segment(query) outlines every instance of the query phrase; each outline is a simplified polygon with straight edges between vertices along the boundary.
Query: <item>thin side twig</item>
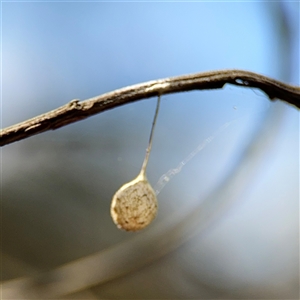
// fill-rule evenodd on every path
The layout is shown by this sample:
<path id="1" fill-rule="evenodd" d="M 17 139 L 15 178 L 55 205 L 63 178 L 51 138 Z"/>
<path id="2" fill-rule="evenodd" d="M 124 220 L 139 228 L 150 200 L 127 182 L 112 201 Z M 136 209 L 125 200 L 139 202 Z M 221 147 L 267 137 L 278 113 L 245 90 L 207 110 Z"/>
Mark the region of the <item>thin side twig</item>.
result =
<path id="1" fill-rule="evenodd" d="M 235 85 L 259 89 L 266 93 L 270 100 L 279 99 L 288 103 L 300 109 L 300 87 L 296 86 L 292 86 L 259 74 L 247 71 L 239 70 L 220 70 L 193 74 L 174 77 L 150 81 L 123 88 L 92 98 L 83 101 L 73 100 L 65 105 L 46 113 L 25 121 L 3 129 L 0 132 L 0 147 L 29 137 L 49 130 L 53 130 L 91 116 L 122 105 L 136 101 L 160 95 L 195 90 L 216 89 L 220 89 L 227 83 Z"/>

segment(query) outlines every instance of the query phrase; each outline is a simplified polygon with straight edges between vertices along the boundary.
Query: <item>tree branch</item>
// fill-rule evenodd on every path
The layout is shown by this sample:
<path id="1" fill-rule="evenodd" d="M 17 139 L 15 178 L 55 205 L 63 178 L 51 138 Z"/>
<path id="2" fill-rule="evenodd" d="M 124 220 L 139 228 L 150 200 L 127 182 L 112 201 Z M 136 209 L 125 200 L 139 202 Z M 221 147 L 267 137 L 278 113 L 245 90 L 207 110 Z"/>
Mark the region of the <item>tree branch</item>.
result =
<path id="1" fill-rule="evenodd" d="M 49 130 L 53 130 L 107 110 L 129 103 L 159 95 L 195 90 L 216 89 L 222 88 L 227 83 L 246 87 L 257 88 L 266 93 L 270 100 L 277 98 L 297 107 L 300 108 L 300 87 L 292 86 L 284 83 L 253 72 L 238 70 L 221 70 L 174 77 L 150 81 L 123 88 L 92 98 L 83 101 L 73 100 L 65 105 L 46 113 L 9 127 L 5 128 L 0 131 L 0 147 Z"/>

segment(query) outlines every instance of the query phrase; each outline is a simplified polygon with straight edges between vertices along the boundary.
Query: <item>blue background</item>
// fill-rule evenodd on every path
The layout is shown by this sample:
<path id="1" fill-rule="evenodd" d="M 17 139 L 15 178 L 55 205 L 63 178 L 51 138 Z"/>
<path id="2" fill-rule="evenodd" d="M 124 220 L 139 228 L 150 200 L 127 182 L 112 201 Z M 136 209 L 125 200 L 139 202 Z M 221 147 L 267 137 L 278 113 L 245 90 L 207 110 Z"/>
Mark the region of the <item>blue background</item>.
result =
<path id="1" fill-rule="evenodd" d="M 207 138 L 213 136 L 213 140 L 191 160 L 171 179 L 158 196 L 159 214 L 153 225 L 141 233 L 133 234 L 118 231 L 110 219 L 109 210 L 111 198 L 118 187 L 138 175 L 145 153 L 156 101 L 149 99 L 120 107 L 52 132 L 48 132 L 4 147 L 2 151 L 3 221 L 3 279 L 10 279 L 50 269 L 91 254 L 115 249 L 139 236 L 141 248 L 153 236 L 161 236 L 160 240 L 172 235 L 176 243 L 164 252 L 159 245 L 153 248 L 154 257 L 164 257 L 158 261 L 154 258 L 150 267 L 140 269 L 148 260 L 139 254 L 139 271 L 132 274 L 130 267 L 104 287 L 105 274 L 93 292 L 102 297 L 174 298 L 181 294 L 183 298 L 216 297 L 215 290 L 223 290 L 222 297 L 291 297 L 298 293 L 299 271 L 299 115 L 296 109 L 278 101 L 272 104 L 261 91 L 228 86 L 215 91 L 198 91 L 163 96 L 147 173 L 153 187 L 169 169 L 175 168 Z M 2 2 L 2 79 L 1 98 L 2 128 L 56 108 L 75 98 L 83 100 L 115 89 L 150 80 L 197 72 L 221 69 L 242 69 L 257 72 L 295 85 L 299 84 L 299 3 L 295 2 Z M 165 228 L 175 228 L 182 221 L 185 234 L 163 233 Z M 207 211 L 219 212 L 212 226 L 205 218 L 199 218 Z M 203 203 L 208 203 L 200 212 L 195 225 L 191 225 L 191 214 Z M 216 192 L 227 179 L 228 188 L 222 197 Z M 120 266 L 112 258 L 107 260 L 109 268 L 118 270 Z M 238 179 L 232 183 L 233 170 L 240 167 Z M 221 206 L 231 201 L 230 210 Z M 228 127 L 217 134 L 218 130 L 228 123 Z M 210 224 L 207 231 L 202 231 L 206 224 Z"/>

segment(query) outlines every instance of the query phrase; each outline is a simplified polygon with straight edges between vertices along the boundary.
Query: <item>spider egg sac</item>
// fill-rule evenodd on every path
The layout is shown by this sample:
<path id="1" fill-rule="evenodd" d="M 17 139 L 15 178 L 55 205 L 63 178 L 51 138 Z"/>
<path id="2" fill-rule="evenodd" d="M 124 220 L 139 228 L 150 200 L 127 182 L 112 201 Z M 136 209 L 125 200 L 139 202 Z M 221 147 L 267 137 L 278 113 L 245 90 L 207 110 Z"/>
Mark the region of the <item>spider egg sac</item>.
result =
<path id="1" fill-rule="evenodd" d="M 156 215 L 157 211 L 157 199 L 155 193 L 153 189 L 145 177 L 138 176 L 137 178 L 125 184 L 117 191 L 113 197 L 111 205 L 111 215 L 114 222 L 119 228 L 128 231 L 137 231 L 142 229 L 149 225 Z"/>

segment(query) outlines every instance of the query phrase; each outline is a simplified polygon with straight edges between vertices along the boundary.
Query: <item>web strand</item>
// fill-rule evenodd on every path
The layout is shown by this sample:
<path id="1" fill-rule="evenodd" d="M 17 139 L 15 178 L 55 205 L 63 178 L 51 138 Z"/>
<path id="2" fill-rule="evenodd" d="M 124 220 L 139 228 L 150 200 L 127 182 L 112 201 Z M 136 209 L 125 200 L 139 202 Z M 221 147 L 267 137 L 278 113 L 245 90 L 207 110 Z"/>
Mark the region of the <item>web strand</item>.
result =
<path id="1" fill-rule="evenodd" d="M 153 121 L 150 135 L 149 140 L 148 146 L 146 152 L 145 158 L 141 169 L 140 175 L 144 177 L 146 173 L 146 170 L 150 154 L 152 146 L 152 143 L 154 131 L 158 114 L 160 105 L 160 100 L 161 96 L 159 95 L 158 97 L 156 109 Z"/>
<path id="2" fill-rule="evenodd" d="M 198 147 L 193 150 L 185 159 L 180 162 L 176 168 L 173 168 L 161 176 L 154 188 L 156 195 L 158 195 L 168 182 L 177 174 L 181 171 L 184 166 L 211 142 L 212 142 L 214 138 L 228 127 L 234 121 L 230 121 L 225 123 L 217 129 L 214 133 L 199 144 Z"/>

